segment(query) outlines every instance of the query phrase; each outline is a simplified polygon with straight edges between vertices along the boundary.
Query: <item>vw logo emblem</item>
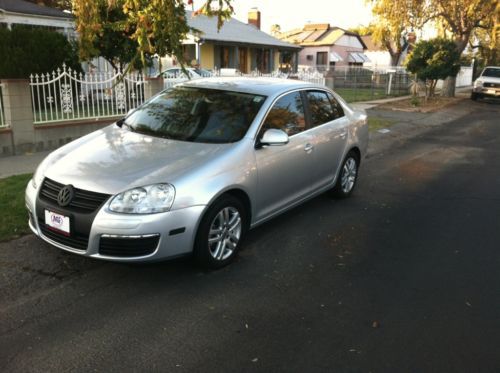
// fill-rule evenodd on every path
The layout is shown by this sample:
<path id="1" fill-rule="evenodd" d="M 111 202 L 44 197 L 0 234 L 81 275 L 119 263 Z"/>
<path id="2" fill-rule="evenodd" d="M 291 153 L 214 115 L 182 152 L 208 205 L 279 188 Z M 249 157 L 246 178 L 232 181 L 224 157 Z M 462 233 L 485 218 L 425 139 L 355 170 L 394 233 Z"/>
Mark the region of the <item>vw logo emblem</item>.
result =
<path id="1" fill-rule="evenodd" d="M 69 205 L 73 199 L 74 197 L 74 189 L 72 185 L 66 185 L 59 191 L 57 199 L 59 206 L 64 207 Z"/>

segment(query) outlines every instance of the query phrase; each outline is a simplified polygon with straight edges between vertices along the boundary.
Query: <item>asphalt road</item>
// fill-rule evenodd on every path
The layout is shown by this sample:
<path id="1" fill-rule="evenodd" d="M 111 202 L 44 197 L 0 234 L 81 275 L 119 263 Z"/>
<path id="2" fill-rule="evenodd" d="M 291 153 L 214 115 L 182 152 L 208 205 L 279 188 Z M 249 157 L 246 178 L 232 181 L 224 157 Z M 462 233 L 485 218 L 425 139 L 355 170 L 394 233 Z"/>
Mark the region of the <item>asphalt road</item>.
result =
<path id="1" fill-rule="evenodd" d="M 350 200 L 334 200 L 325 194 L 251 232 L 236 263 L 218 272 L 202 272 L 185 260 L 144 266 L 127 266 L 94 261 L 61 252 L 30 236 L 0 246 L 0 372 L 125 371 L 202 372 L 282 371 L 287 372 L 500 372 L 500 103 L 466 102 L 439 114 L 399 114 L 399 123 L 388 135 L 376 134 L 370 157 L 364 162 L 358 190 Z M 372 112 L 377 115 L 398 116 L 394 113 Z"/>

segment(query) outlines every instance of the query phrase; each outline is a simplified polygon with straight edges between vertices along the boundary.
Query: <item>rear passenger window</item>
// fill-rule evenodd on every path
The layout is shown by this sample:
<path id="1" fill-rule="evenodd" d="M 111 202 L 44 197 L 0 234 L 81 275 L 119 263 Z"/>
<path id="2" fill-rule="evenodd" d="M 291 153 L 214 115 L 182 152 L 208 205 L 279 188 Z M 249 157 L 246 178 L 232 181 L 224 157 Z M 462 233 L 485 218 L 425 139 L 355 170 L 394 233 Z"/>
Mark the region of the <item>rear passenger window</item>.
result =
<path id="1" fill-rule="evenodd" d="M 308 91 L 307 95 L 311 117 L 311 126 L 313 127 L 332 121 L 336 118 L 332 105 L 328 96 L 326 92 L 322 91 Z"/>
<path id="2" fill-rule="evenodd" d="M 335 119 L 342 117 L 345 115 L 343 109 L 341 105 L 330 92 L 329 94 L 328 92 L 328 96 L 332 104 L 333 112 L 334 110 Z"/>
<path id="3" fill-rule="evenodd" d="M 266 118 L 260 134 L 262 136 L 267 129 L 279 129 L 285 131 L 290 136 L 304 131 L 306 125 L 303 102 L 301 97 L 300 92 L 293 92 L 278 99 L 269 112 Z"/>

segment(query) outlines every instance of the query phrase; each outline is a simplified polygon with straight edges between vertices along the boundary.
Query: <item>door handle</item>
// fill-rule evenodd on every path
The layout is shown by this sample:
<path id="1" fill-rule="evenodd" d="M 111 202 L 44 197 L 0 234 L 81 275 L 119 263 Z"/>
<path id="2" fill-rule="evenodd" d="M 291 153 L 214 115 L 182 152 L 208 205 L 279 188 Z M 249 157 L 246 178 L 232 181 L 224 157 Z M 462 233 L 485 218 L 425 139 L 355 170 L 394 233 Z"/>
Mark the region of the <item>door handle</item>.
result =
<path id="1" fill-rule="evenodd" d="M 343 131 L 341 132 L 340 133 L 340 137 L 343 139 L 345 139 L 347 135 L 347 131 Z"/>
<path id="2" fill-rule="evenodd" d="M 308 153 L 309 153 L 313 150 L 314 146 L 312 144 L 308 143 L 307 143 L 304 148 L 304 151 Z"/>

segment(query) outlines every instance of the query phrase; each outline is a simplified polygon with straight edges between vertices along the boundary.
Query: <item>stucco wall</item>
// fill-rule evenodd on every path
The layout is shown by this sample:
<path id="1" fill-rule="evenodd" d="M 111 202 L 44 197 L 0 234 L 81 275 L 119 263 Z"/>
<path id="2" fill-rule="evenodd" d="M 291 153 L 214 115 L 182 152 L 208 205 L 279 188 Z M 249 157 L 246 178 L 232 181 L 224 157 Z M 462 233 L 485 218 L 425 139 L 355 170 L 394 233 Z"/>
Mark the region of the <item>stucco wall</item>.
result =
<path id="1" fill-rule="evenodd" d="M 336 62 L 335 66 L 345 66 L 349 64 L 348 57 L 350 52 L 363 52 L 363 48 L 360 46 L 358 47 L 350 46 L 334 45 L 332 46 L 308 47 L 304 47 L 299 54 L 299 66 L 308 67 L 316 67 L 316 53 L 319 52 L 328 52 L 326 53 L 334 52 L 338 54 L 344 61 Z M 313 55 L 313 60 L 308 61 L 306 55 Z"/>
<path id="2" fill-rule="evenodd" d="M 10 130 L 0 130 L 0 156 L 4 156 L 13 155 L 12 140 L 12 134 Z"/>

